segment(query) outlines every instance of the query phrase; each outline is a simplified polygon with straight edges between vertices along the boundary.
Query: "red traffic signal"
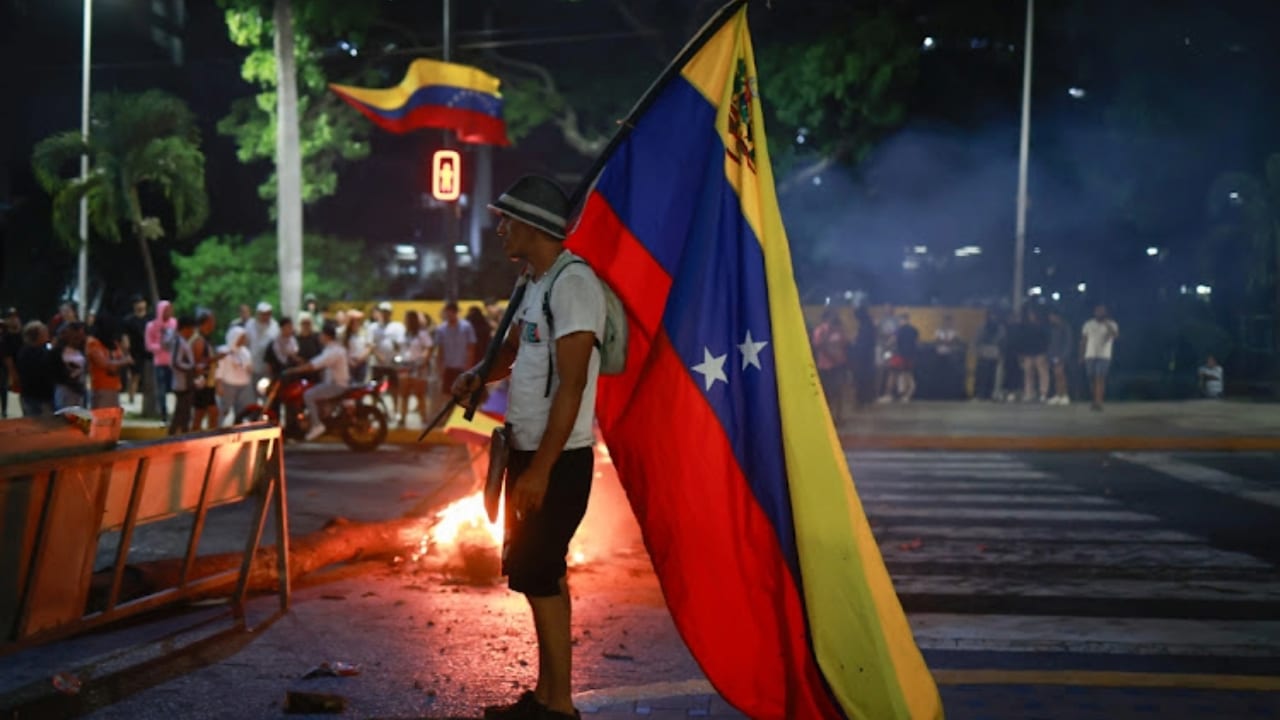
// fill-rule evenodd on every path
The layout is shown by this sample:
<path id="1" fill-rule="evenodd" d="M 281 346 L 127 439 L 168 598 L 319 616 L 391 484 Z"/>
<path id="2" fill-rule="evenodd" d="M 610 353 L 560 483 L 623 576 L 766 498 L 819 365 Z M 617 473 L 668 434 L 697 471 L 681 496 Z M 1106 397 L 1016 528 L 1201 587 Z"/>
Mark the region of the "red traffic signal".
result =
<path id="1" fill-rule="evenodd" d="M 434 152 L 432 162 L 432 195 L 436 200 L 449 202 L 457 200 L 461 194 L 461 161 L 459 152 L 455 150 L 442 149 Z"/>

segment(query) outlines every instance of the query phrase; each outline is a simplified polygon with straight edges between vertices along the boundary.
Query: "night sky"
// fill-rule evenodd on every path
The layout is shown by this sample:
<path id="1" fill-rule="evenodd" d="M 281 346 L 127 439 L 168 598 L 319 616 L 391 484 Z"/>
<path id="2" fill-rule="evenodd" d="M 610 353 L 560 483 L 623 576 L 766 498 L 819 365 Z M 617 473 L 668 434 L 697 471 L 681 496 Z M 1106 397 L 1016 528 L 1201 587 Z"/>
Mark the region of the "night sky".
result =
<path id="1" fill-rule="evenodd" d="M 1280 149 L 1280 51 L 1269 35 L 1280 23 L 1280 4 L 1264 1 L 1135 3 L 1040 1 L 1037 13 L 1027 283 L 1066 293 L 1080 282 L 1128 303 L 1181 284 L 1210 281 L 1214 271 L 1206 193 L 1217 175 L 1234 169 L 1259 173 L 1267 155 Z M 882 2 L 910 23 L 919 39 L 918 77 L 910 88 L 905 123 L 884 136 L 861 164 L 836 168 L 782 196 L 802 291 L 812 300 L 848 289 L 867 290 L 875 301 L 926 303 L 988 302 L 1008 295 L 1013 235 L 1024 2 Z M 47 202 L 28 169 L 31 146 L 50 132 L 79 127 L 80 3 L 76 0 L 0 1 L 6 110 L 0 117 L 4 302 L 26 305 L 51 303 L 70 279 L 72 255 L 50 239 Z M 631 21 L 606 2 L 551 0 L 520 2 L 455 2 L 457 59 L 504 73 L 490 53 L 541 64 L 570 89 L 594 88 L 605 101 L 581 111 L 587 124 L 601 127 L 640 93 L 716 3 L 630 1 Z M 238 75 L 244 51 L 229 43 L 220 10 L 212 2 L 188 1 L 180 67 L 152 41 L 150 1 L 100 0 L 95 4 L 94 91 L 165 88 L 189 102 L 202 127 L 213 215 L 195 239 L 172 243 L 180 251 L 213 234 L 256 234 L 274 229 L 255 191 L 267 168 L 239 164 L 231 141 L 214 130 L 234 99 L 254 92 Z M 418 201 L 424 186 L 423 156 L 439 144 L 438 132 L 396 137 L 374 132 L 372 157 L 342 168 L 338 194 L 306 210 L 307 229 L 386 246 L 436 232 Z M 440 3 L 383 0 L 379 7 L 386 24 L 371 31 L 358 58 L 329 47 L 324 69 L 337 81 L 371 70 L 393 85 L 407 64 L 406 44 L 435 52 L 440 40 Z M 526 172 L 552 173 L 571 186 L 591 160 L 566 148 L 555 129 L 546 126 L 494 157 L 497 187 Z M 751 7 L 757 49 L 819 35 L 843 2 L 776 0 Z M 114 302 L 143 287 L 127 270 L 136 259 L 126 246 L 98 254 L 94 267 L 109 279 Z M 903 271 L 903 260 L 917 246 L 929 248 L 917 270 Z M 983 249 L 962 268 L 953 250 L 967 245 Z M 173 277 L 166 261 L 159 263 L 162 289 Z M 1148 245 L 1160 248 L 1159 263 L 1145 255 Z"/>

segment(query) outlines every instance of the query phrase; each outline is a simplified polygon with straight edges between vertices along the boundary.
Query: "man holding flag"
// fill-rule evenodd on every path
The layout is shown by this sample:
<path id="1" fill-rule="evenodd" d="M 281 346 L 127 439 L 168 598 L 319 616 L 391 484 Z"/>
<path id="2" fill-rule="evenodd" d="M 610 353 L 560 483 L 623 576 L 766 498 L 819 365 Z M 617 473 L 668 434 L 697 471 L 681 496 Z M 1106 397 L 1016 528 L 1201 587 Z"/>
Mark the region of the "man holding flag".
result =
<path id="1" fill-rule="evenodd" d="M 525 594 L 531 606 L 539 650 L 538 678 L 535 690 L 524 693 L 513 705 L 485 708 L 485 718 L 559 720 L 578 716 L 571 699 L 571 662 L 570 597 L 565 578 L 569 543 L 586 511 L 593 473 L 593 412 L 600 361 L 597 345 L 605 327 L 605 299 L 600 283 L 591 269 L 563 246 L 570 201 L 553 181 L 529 175 L 516 183 L 489 206 L 501 216 L 497 229 L 509 258 L 527 263 L 531 277 L 500 358 L 485 382 L 511 377 L 506 419 L 512 448 L 507 469 L 507 493 L 502 564 L 512 590 Z M 469 397 L 482 384 L 477 367 L 460 375 L 451 389 L 456 398 Z"/>
<path id="2" fill-rule="evenodd" d="M 574 203 L 582 208 L 567 243 L 611 287 L 627 310 L 629 340 L 624 371 L 601 379 L 595 413 L 639 524 L 675 624 L 709 681 L 726 700 L 753 719 L 941 719 L 939 693 L 916 645 L 853 485 L 824 397 L 808 342 L 772 176 L 745 0 L 733 0 L 712 18 L 640 100 L 586 179 Z M 577 393 L 560 388 L 535 455 L 538 466 L 525 490 L 517 479 L 509 508 L 529 512 L 544 483 L 542 472 L 572 433 L 564 429 L 590 415 L 588 404 L 570 416 Z M 499 717 L 544 717 L 542 703 L 566 713 L 558 669 L 554 694 L 547 695 L 548 666 L 540 666 L 539 689 Z M 521 242 L 538 278 L 555 263 L 559 246 Z M 590 325 L 583 324 L 567 368 L 557 351 L 557 373 L 573 372 L 590 352 Z M 533 598 L 541 652 L 548 645 L 544 627 L 567 633 L 567 595 L 553 624 L 543 624 Z M 522 353 L 513 377 L 512 404 L 516 404 L 516 377 L 527 371 Z M 525 203 L 526 221 L 548 207 Z M 472 376 L 454 392 L 470 390 L 479 382 Z M 520 339 L 547 340 L 525 327 Z M 555 228 L 567 214 L 552 213 Z"/>

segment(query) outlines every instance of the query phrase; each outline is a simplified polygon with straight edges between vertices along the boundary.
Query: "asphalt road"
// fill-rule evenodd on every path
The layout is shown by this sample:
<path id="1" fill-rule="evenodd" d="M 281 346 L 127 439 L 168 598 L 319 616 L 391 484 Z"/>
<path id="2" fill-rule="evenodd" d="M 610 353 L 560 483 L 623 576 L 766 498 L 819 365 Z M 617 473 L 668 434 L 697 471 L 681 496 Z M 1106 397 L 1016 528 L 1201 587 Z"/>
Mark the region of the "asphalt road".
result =
<path id="1" fill-rule="evenodd" d="M 1145 453 L 948 453 L 868 451 L 849 455 L 856 487 L 917 638 L 934 672 L 978 670 L 1071 670 L 1167 672 L 1201 675 L 1280 675 L 1280 458 L 1279 454 Z M 508 697 L 533 679 L 536 665 L 526 606 L 500 586 L 470 586 L 437 567 L 369 565 L 327 584 L 298 590 L 293 611 L 236 651 L 204 668 L 184 672 L 94 713 L 96 718 L 279 717 L 284 689 L 315 689 L 348 695 L 354 717 L 439 717 L 473 713 L 479 705 Z M 578 545 L 585 561 L 570 571 L 575 600 L 576 675 L 583 709 L 601 709 L 600 717 L 662 714 L 645 699 L 703 679 L 674 630 L 623 495 L 604 465 Z M 374 456 L 355 456 L 330 448 L 290 448 L 287 464 L 295 532 L 335 514 L 362 519 L 390 517 L 443 500 L 444 479 L 463 468 L 458 456 L 387 449 Z M 948 717 L 1230 717 L 1280 717 L 1280 693 L 1123 692 L 1105 687 L 1055 696 L 1046 715 L 1025 709 L 1045 698 L 1004 693 L 941 681 Z M 324 659 L 357 663 L 364 669 L 359 677 L 301 681 L 301 674 Z M 726 709 L 700 700 L 711 717 L 731 716 Z M 1072 704 L 1089 702 L 1099 710 L 1084 715 Z"/>
<path id="2" fill-rule="evenodd" d="M 1061 667 L 1062 655 L 1091 656 L 1087 662 L 1106 667 L 1275 673 L 1280 659 L 1280 571 L 1280 454 L 1081 453 L 1051 454 L 868 452 L 849 456 L 855 483 L 918 641 L 934 663 Z"/>

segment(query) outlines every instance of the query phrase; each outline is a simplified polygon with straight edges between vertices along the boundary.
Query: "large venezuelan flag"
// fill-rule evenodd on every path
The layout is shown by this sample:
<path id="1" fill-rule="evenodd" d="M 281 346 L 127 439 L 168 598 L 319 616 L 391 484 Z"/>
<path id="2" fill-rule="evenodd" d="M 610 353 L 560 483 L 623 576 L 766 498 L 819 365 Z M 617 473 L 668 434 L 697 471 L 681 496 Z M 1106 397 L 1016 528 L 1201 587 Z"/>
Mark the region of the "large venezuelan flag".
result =
<path id="1" fill-rule="evenodd" d="M 730 703 L 753 718 L 941 718 L 942 711 L 935 684 L 919 653 L 862 509 L 830 418 L 811 357 L 771 171 L 745 6 L 735 1 L 720 12 L 647 95 L 607 153 L 569 242 L 617 292 L 630 314 L 629 360 L 624 374 L 601 379 L 597 413 L 611 454 L 638 518 L 676 626 L 711 682 Z"/>
<path id="2" fill-rule="evenodd" d="M 398 86 L 387 89 L 372 89 L 330 84 L 330 89 L 384 130 L 399 134 L 425 127 L 454 129 L 460 141 L 481 144 L 508 145 L 498 78 L 470 66 L 418 58 L 411 63 L 404 78 Z"/>

